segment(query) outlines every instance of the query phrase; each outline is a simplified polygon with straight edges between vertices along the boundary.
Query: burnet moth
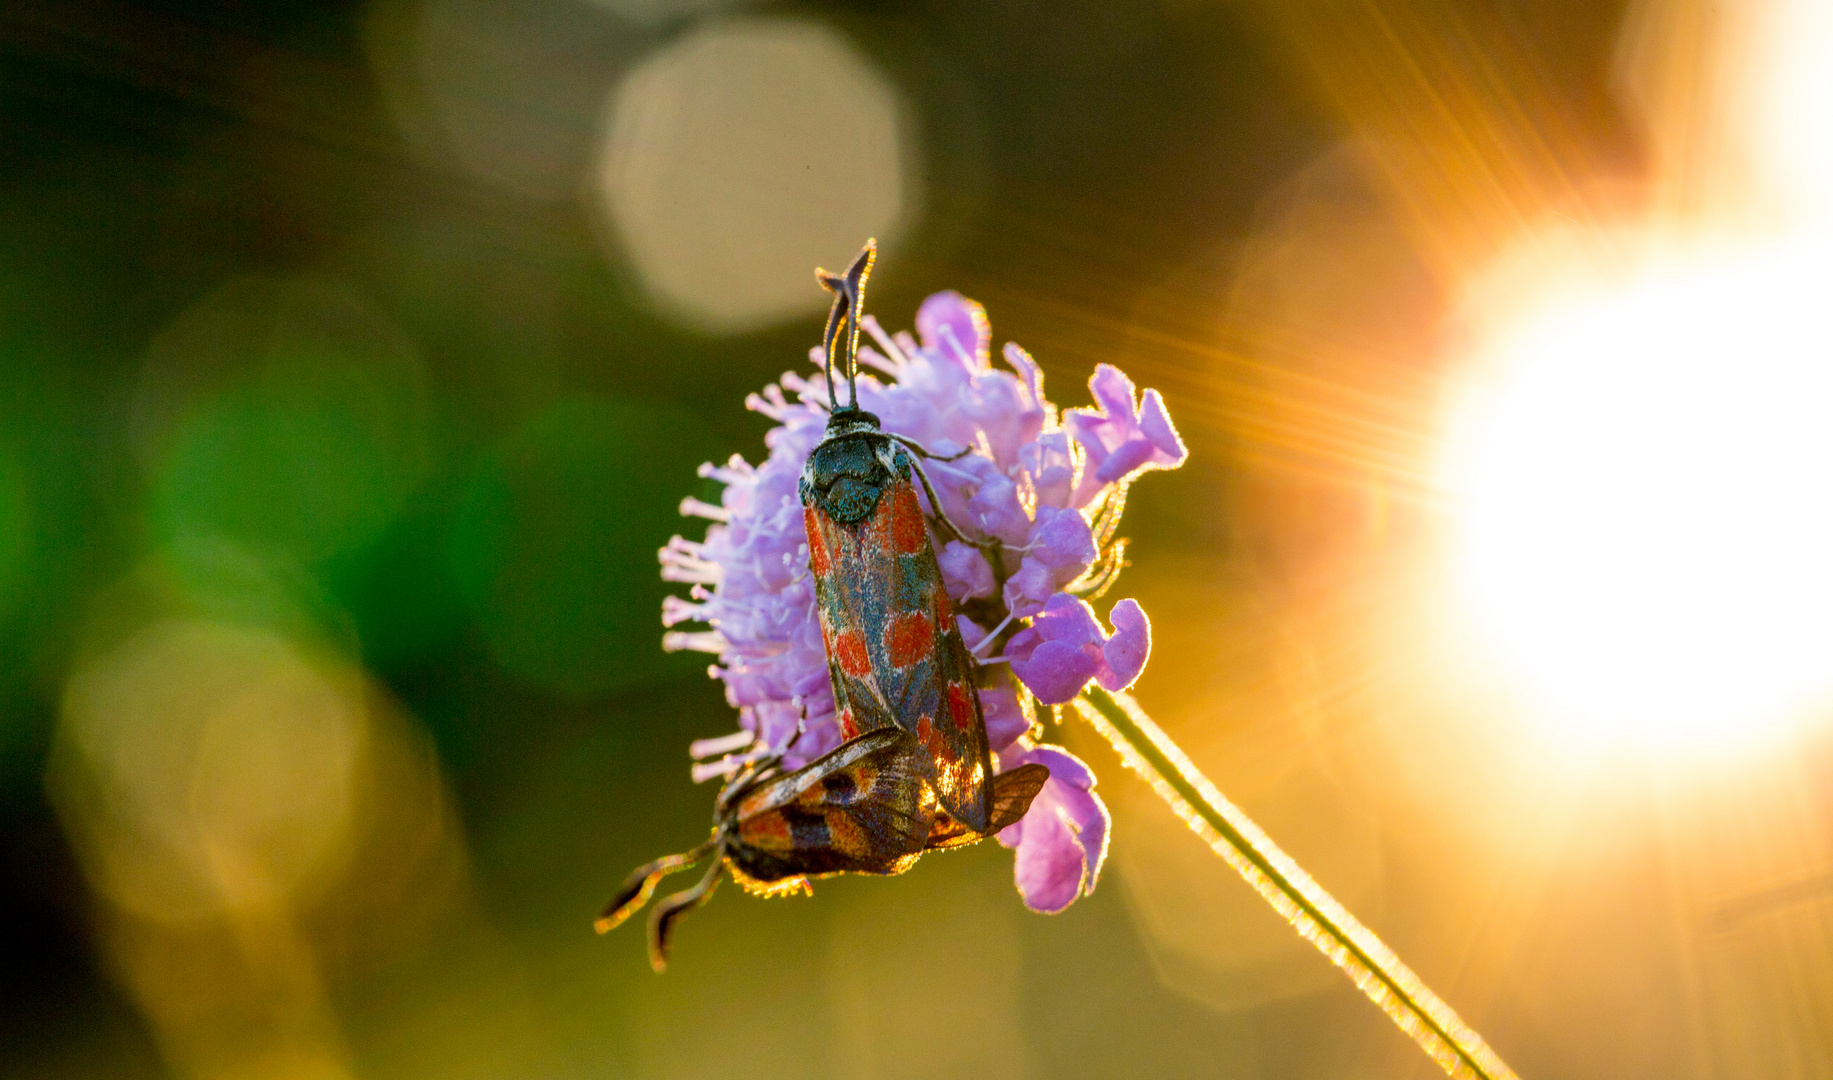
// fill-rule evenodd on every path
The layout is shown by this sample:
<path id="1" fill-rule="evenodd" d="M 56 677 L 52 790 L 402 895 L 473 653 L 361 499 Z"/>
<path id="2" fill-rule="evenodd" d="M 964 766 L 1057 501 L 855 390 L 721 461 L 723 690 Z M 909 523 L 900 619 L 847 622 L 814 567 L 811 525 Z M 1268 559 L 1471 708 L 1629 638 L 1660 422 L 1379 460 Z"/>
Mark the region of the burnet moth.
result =
<path id="1" fill-rule="evenodd" d="M 798 770 L 783 772 L 778 755 L 749 762 L 727 781 L 716 800 L 712 836 L 693 850 L 649 863 L 630 874 L 595 925 L 600 934 L 618 925 L 646 903 L 663 876 L 712 859 L 699 883 L 656 904 L 649 921 L 650 962 L 663 970 L 675 920 L 708 899 L 726 868 L 746 890 L 771 896 L 806 889 L 810 878 L 846 873 L 898 874 L 925 852 L 971 844 L 1021 820 L 1050 774 L 1035 763 L 993 777 L 973 660 L 957 628 L 929 533 L 930 524 L 953 538 L 967 539 L 944 515 L 917 458 L 933 456 L 915 443 L 882 431 L 878 418 L 857 404 L 857 353 L 864 287 L 877 251 L 870 241 L 843 276 L 817 270 L 819 282 L 835 296 L 824 336 L 830 406 L 827 430 L 804 467 L 800 482 L 815 589 L 842 745 Z M 840 404 L 835 358 L 843 358 L 849 398 Z M 925 516 L 914 484 L 921 483 L 935 516 Z"/>

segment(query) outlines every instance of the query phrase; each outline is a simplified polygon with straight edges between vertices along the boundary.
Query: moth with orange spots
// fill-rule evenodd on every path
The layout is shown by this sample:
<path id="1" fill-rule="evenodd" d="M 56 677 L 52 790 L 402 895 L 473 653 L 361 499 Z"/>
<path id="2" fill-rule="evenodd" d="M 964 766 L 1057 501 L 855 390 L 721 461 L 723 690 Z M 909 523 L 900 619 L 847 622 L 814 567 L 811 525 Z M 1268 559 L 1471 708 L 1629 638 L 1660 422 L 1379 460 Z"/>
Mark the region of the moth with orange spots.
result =
<path id="1" fill-rule="evenodd" d="M 844 275 L 817 274 L 835 298 L 824 337 L 831 408 L 826 433 L 809 458 L 799 483 L 807 530 L 809 559 L 842 742 L 830 753 L 793 772 L 780 771 L 781 753 L 752 762 L 729 780 L 715 803 L 713 836 L 690 852 L 657 860 L 632 873 L 596 924 L 601 933 L 619 924 L 646 902 L 663 876 L 713 857 L 700 883 L 659 903 L 650 917 L 651 964 L 662 970 L 675 919 L 708 899 L 725 866 L 748 891 L 773 894 L 805 889 L 809 878 L 844 873 L 897 874 L 925 851 L 972 844 L 1019 821 L 1050 776 L 1046 767 L 1033 763 L 994 777 L 973 662 L 956 624 L 915 484 L 923 484 L 938 530 L 966 539 L 947 519 L 916 458 L 932 456 L 919 445 L 882 431 L 878 418 L 857 405 L 857 348 L 865 282 L 876 252 L 870 242 Z M 835 358 L 845 358 L 849 401 L 838 403 Z"/>
<path id="2" fill-rule="evenodd" d="M 631 873 L 595 925 L 601 934 L 620 924 L 646 902 L 663 876 L 712 858 L 700 883 L 657 904 L 649 923 L 650 959 L 657 972 L 665 968 L 674 924 L 681 915 L 708 900 L 724 868 L 749 892 L 773 896 L 807 889 L 808 879 L 842 873 L 898 874 L 925 852 L 971 844 L 1020 820 L 1050 775 L 1044 766 L 1032 763 L 1000 775 L 990 787 L 987 827 L 972 831 L 939 808 L 934 791 L 923 778 L 923 752 L 912 736 L 893 726 L 866 732 L 799 770 L 783 773 L 772 763 L 747 768 L 727 784 L 716 801 L 713 836 L 691 852 L 659 859 Z"/>
<path id="3" fill-rule="evenodd" d="M 876 250 L 869 244 L 844 276 L 823 274 L 821 280 L 837 296 L 826 337 L 831 408 L 826 432 L 806 463 L 800 481 L 812 573 L 842 739 L 890 726 L 908 732 L 924 750 L 920 765 L 943 810 L 971 830 L 984 831 L 990 823 L 990 759 L 973 661 L 959 632 L 915 487 L 923 483 L 939 529 L 965 539 L 944 517 L 916 458 L 930 455 L 922 447 L 881 430 L 879 418 L 857 406 L 855 358 L 864 284 Z M 839 404 L 831 361 L 837 354 L 847 357 L 850 401 Z"/>

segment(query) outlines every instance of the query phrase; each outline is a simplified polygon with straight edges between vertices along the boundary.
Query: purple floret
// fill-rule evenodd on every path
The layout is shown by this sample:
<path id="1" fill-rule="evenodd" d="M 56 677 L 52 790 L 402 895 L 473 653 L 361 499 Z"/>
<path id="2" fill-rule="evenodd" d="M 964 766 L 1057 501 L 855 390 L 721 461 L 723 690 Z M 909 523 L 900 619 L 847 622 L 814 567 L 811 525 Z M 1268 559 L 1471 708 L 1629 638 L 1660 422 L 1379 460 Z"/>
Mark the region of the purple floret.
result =
<path id="1" fill-rule="evenodd" d="M 1122 600 L 1109 612 L 1116 631 L 1111 635 L 1103 631 L 1087 603 L 1064 592 L 1051 596 L 1029 626 L 1012 637 L 1004 653 L 1016 674 L 1044 704 L 1062 704 L 1074 699 L 1091 680 L 1114 692 L 1127 688 L 1138 677 L 1150 652 L 1150 627 L 1143 610 L 1133 599 Z"/>

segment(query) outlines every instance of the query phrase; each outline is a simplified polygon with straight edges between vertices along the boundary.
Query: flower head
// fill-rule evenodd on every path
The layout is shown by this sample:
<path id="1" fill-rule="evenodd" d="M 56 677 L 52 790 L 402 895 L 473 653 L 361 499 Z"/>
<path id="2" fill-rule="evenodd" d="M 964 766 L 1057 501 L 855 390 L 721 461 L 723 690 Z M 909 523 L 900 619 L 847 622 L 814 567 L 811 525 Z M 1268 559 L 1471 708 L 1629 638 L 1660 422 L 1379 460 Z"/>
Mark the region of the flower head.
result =
<path id="1" fill-rule="evenodd" d="M 1011 371 L 991 365 L 991 327 L 982 306 L 953 292 L 933 294 L 916 313 L 917 336 L 888 334 L 869 316 L 862 323 L 879 348 L 860 348 L 859 404 L 879 417 L 883 431 L 909 439 L 952 461 L 930 460 L 922 465 L 939 505 L 921 499 L 925 514 L 946 516 L 962 538 L 931 531 L 938 562 L 968 650 L 989 674 L 979 692 L 990 744 L 1003 770 L 1042 762 L 1052 775 L 1025 818 L 999 835 L 1017 854 L 1015 879 L 1029 906 L 1058 911 L 1095 885 L 1105 854 L 1108 817 L 1088 768 L 1062 748 L 1038 743 L 1029 698 L 1052 705 L 1072 700 L 1091 680 L 1118 691 L 1138 677 L 1149 652 L 1149 625 L 1139 604 L 1125 599 L 1110 609 L 1111 633 L 1102 628 L 1089 602 L 1105 593 L 1119 571 L 1124 542 L 1115 538 L 1126 486 L 1140 471 L 1181 465 L 1186 453 L 1155 390 L 1135 401 L 1133 384 L 1117 369 L 1102 364 L 1089 383 L 1097 407 L 1059 413 L 1044 397 L 1042 371 L 1025 351 L 1009 343 L 1002 354 Z M 669 630 L 663 647 L 716 653 L 711 669 L 739 714 L 740 735 L 696 743 L 697 756 L 725 755 L 695 767 L 696 779 L 731 775 L 748 760 L 779 753 L 791 769 L 833 750 L 841 741 L 816 605 L 797 479 L 826 428 L 828 395 L 824 375 L 789 372 L 746 404 L 778 423 L 766 436 L 767 458 L 755 467 L 738 457 L 700 472 L 725 484 L 719 506 L 685 499 L 682 513 L 712 520 L 703 541 L 675 537 L 660 553 L 664 579 L 691 585 L 688 597 L 670 597 L 662 609 L 665 626 L 702 623 L 705 629 Z"/>

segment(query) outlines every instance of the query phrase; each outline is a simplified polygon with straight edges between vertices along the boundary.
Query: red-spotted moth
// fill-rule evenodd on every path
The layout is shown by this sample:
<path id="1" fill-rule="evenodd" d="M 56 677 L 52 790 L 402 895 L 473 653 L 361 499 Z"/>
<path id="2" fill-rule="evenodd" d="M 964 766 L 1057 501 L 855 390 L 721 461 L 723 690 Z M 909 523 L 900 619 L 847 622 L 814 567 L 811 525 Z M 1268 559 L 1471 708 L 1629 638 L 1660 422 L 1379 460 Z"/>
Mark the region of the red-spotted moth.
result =
<path id="1" fill-rule="evenodd" d="M 729 780 L 716 801 L 712 836 L 693 851 L 648 863 L 631 874 L 595 925 L 602 934 L 644 905 L 663 875 L 713 859 L 699 884 L 658 904 L 650 918 L 650 957 L 657 970 L 664 968 L 673 924 L 681 914 L 707 900 L 725 868 L 749 891 L 774 894 L 807 888 L 807 879 L 839 873 L 899 874 L 927 850 L 971 844 L 1020 820 L 1050 774 L 1036 763 L 993 777 L 974 663 L 958 630 L 930 536 L 930 524 L 952 537 L 966 539 L 946 518 L 917 460 L 932 455 L 916 444 L 881 430 L 879 419 L 857 404 L 857 353 L 864 286 L 876 253 L 870 241 L 844 275 L 816 272 L 835 297 L 824 336 L 830 409 L 826 433 L 805 464 L 800 483 L 809 558 L 843 745 L 799 770 L 782 772 L 779 755 L 748 764 Z M 850 398 L 839 403 L 835 357 L 843 357 Z M 920 482 L 935 516 L 926 518 L 916 492 Z"/>

